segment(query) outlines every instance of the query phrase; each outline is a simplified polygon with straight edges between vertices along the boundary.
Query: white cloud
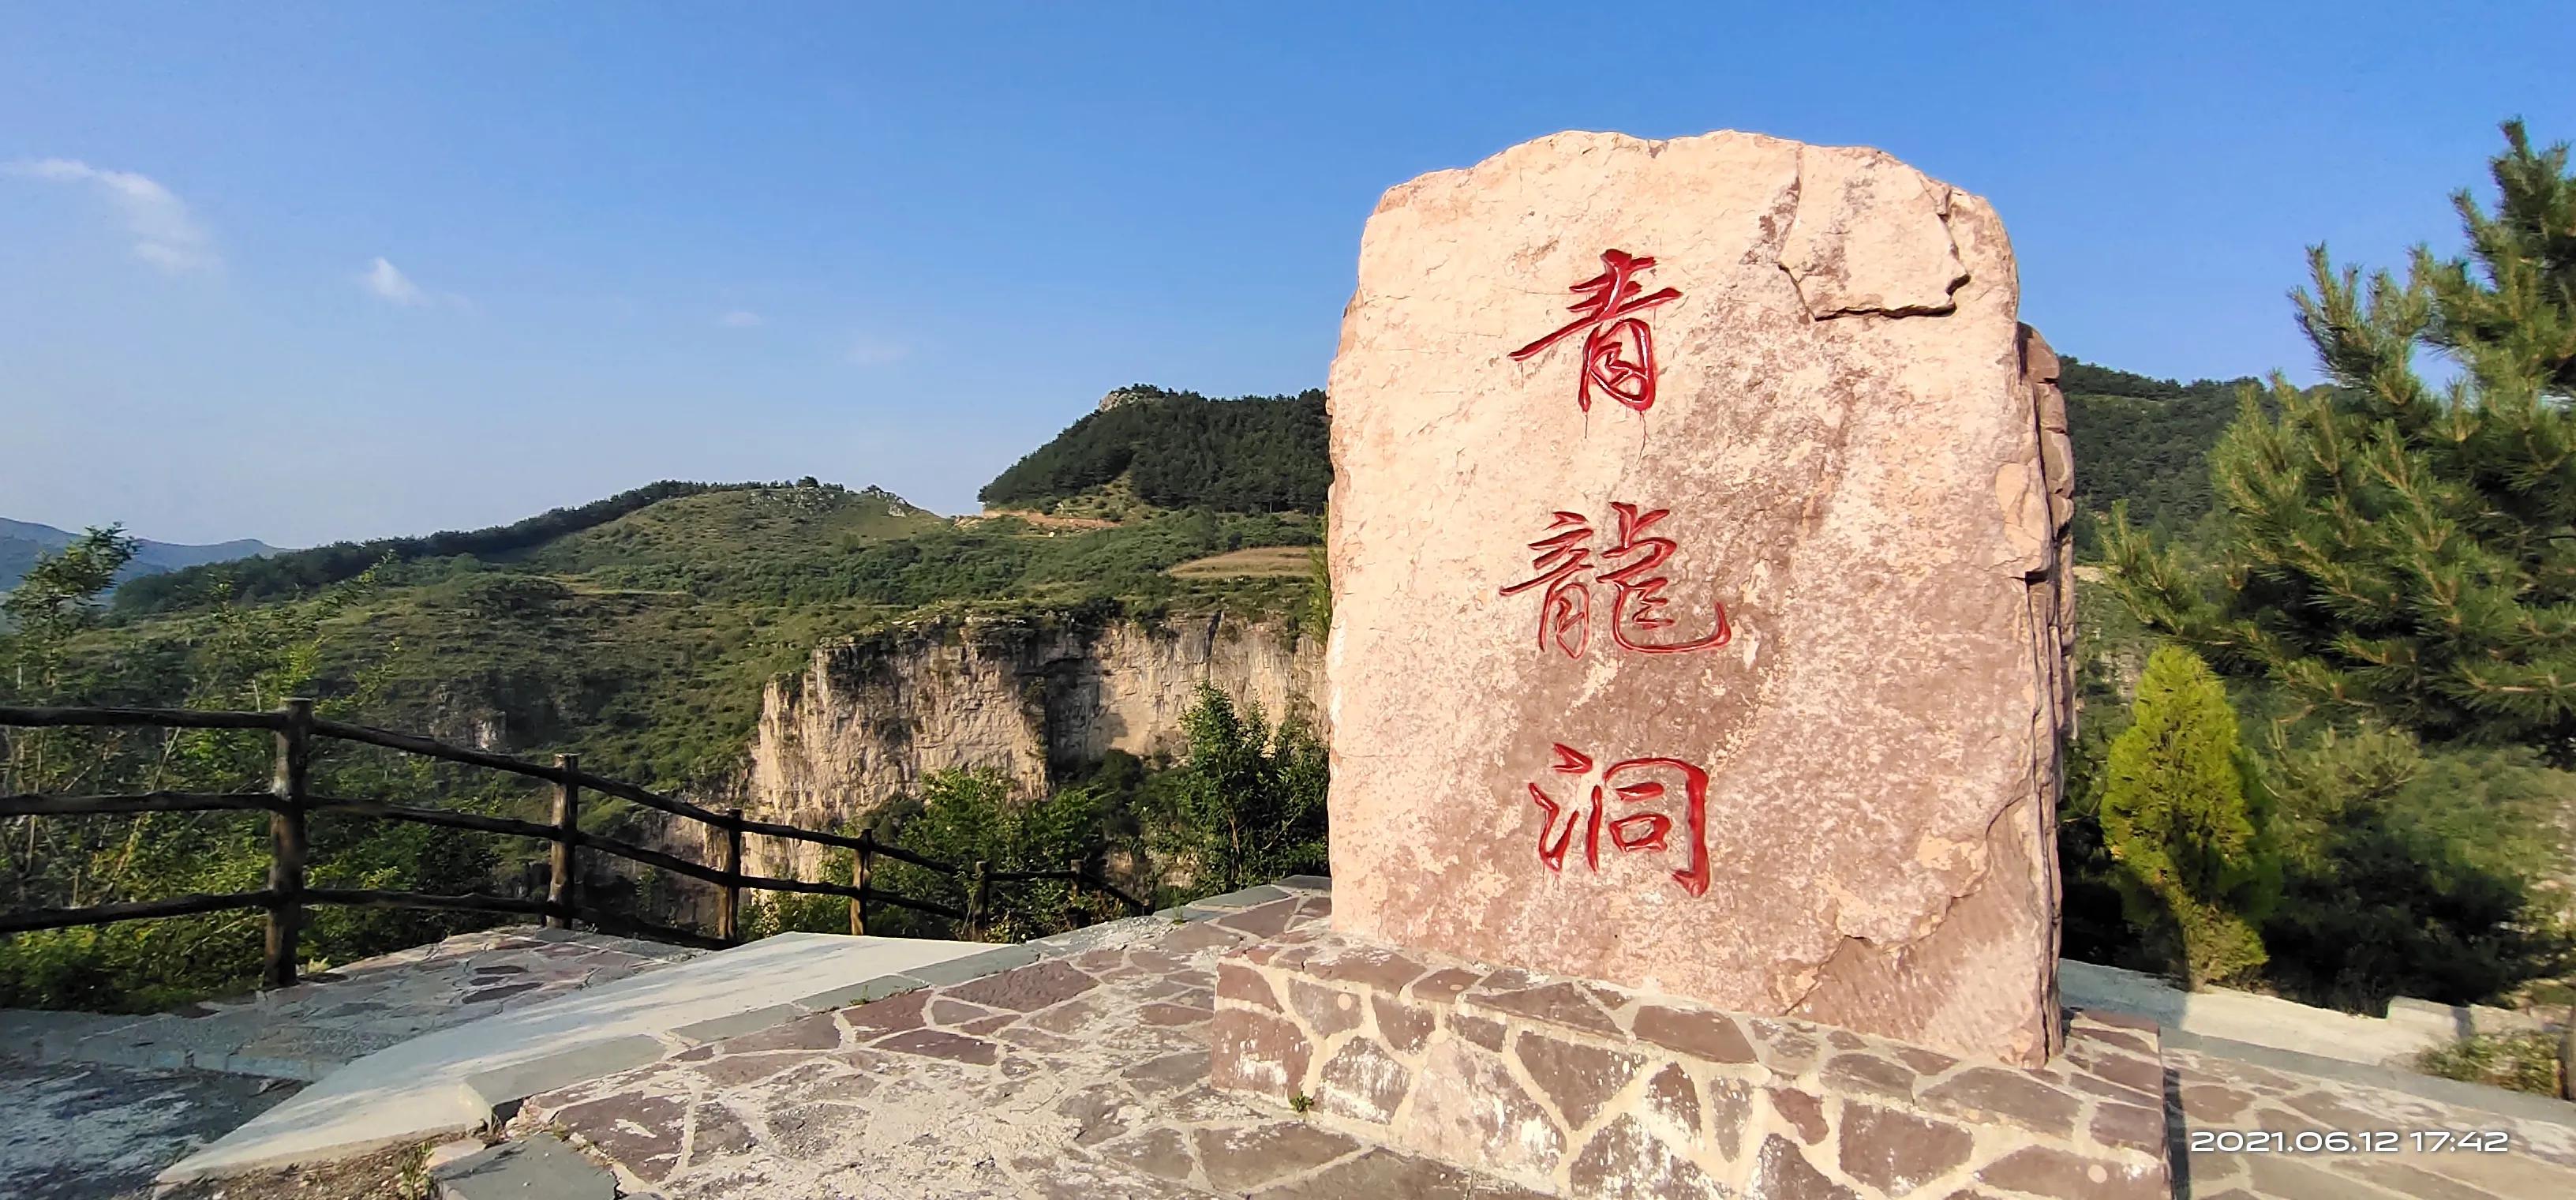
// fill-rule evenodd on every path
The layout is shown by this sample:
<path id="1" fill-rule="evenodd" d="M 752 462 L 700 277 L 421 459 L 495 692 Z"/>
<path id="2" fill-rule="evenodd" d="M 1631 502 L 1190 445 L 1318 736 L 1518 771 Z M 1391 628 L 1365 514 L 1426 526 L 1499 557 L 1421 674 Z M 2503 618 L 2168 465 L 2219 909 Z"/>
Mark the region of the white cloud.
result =
<path id="1" fill-rule="evenodd" d="M 723 328 L 745 328 L 756 327 L 764 324 L 764 318 L 759 314 L 745 310 L 736 310 L 723 314 L 716 323 Z"/>
<path id="2" fill-rule="evenodd" d="M 221 266 L 210 236 L 184 202 L 162 184 L 139 173 L 100 169 L 78 160 L 46 159 L 14 162 L 0 167 L 0 173 L 28 179 L 91 186 L 116 208 L 135 241 L 131 252 L 139 259 L 171 274 Z"/>
<path id="3" fill-rule="evenodd" d="M 369 270 L 358 276 L 359 281 L 369 292 L 386 301 L 402 306 L 417 306 L 428 302 L 428 297 L 405 275 L 385 258 L 375 257 Z"/>
<path id="4" fill-rule="evenodd" d="M 899 343 L 866 335 L 860 335 L 852 341 L 846 355 L 847 361 L 859 366 L 879 366 L 889 364 L 906 357 L 910 348 Z"/>
<path id="5" fill-rule="evenodd" d="M 419 307 L 439 304 L 470 312 L 475 307 L 466 297 L 452 293 L 431 293 L 420 287 L 408 276 L 383 256 L 372 258 L 370 268 L 356 277 L 357 282 L 369 293 L 386 302 L 402 307 Z"/>

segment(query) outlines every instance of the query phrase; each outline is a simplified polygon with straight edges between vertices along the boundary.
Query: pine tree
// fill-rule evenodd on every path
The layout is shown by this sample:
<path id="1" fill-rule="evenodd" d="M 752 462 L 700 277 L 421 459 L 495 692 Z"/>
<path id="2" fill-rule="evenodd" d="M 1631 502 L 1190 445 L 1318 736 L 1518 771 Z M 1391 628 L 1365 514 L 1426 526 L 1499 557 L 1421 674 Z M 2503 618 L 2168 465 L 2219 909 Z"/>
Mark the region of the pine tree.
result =
<path id="1" fill-rule="evenodd" d="M 2099 812 L 2126 918 L 2150 946 L 2162 949 L 2193 988 L 2241 973 L 2267 960 L 2255 925 L 2279 894 L 2280 876 L 2260 786 L 2249 786 L 2249 762 L 2239 745 L 2236 717 L 2220 682 L 2203 661 L 2185 649 L 2165 645 L 2151 654 L 2138 688 L 2133 724 L 2110 747 Z"/>
<path id="2" fill-rule="evenodd" d="M 2106 546 L 2116 588 L 2147 625 L 2194 646 L 2229 671 L 2261 671 L 2331 717 L 2380 719 L 2433 737 L 2526 743 L 2561 763 L 2576 761 L 2576 413 L 2576 187 L 2563 143 L 2535 153 L 2518 121 L 2503 126 L 2509 148 L 2491 162 L 2501 202 L 2492 216 L 2465 190 L 2455 195 L 2471 253 L 2445 261 L 2418 246 L 2405 280 L 2333 266 L 2323 245 L 2310 248 L 2313 288 L 2293 296 L 2330 386 L 2302 391 L 2276 376 L 2267 396 L 2245 389 L 2238 418 L 2210 458 L 2220 508 L 2213 562 L 2196 563 L 2115 515 Z M 2414 370 L 2416 348 L 2434 348 L 2459 366 L 2457 380 L 2438 390 Z"/>

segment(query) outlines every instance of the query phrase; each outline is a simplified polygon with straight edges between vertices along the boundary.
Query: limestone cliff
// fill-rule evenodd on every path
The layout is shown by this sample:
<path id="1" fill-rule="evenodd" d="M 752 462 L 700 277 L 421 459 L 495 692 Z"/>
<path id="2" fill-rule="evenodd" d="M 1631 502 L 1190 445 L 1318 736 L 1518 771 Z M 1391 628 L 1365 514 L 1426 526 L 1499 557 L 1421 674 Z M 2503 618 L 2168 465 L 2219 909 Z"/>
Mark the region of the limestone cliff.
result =
<path id="1" fill-rule="evenodd" d="M 748 814 L 811 828 L 831 828 L 863 818 L 940 769 L 989 767 L 1002 773 L 1020 794 L 1038 794 L 1070 768 L 1097 761 L 1112 748 L 1148 757 L 1181 749 L 1180 719 L 1202 680 L 1273 715 L 1304 705 L 1321 689 L 1321 644 L 1281 619 L 1251 619 L 1220 613 L 1086 622 L 1062 618 L 937 620 L 822 645 L 801 674 L 772 681 L 765 694 L 742 800 Z M 745 853 L 754 868 L 812 867 L 820 851 L 767 845 L 756 837 Z"/>

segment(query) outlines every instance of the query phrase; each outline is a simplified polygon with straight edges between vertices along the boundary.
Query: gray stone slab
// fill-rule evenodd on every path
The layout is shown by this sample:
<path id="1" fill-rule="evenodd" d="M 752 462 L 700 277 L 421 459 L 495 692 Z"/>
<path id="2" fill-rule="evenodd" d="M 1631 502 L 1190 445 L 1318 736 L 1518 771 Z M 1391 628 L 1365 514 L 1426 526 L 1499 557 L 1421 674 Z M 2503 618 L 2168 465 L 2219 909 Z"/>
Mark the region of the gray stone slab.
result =
<path id="1" fill-rule="evenodd" d="M 152 1175 L 166 1164 L 294 1095 L 298 1085 L 193 1071 L 159 1072 L 88 1063 L 12 1061 L 0 1071 L 0 1196 L 16 1200 L 130 1200 L 152 1194 Z"/>
<path id="2" fill-rule="evenodd" d="M 347 1060 L 272 1056 L 249 1053 L 237 1053 L 220 1056 L 192 1056 L 196 1068 L 229 1074 L 314 1083 L 344 1065 Z"/>
<path id="3" fill-rule="evenodd" d="M 2387 1005 L 2386 1018 L 2389 1022 L 2425 1029 L 2442 1038 L 2457 1039 L 2479 1034 L 2539 1032 L 2546 1026 L 2532 1014 L 2481 1005 L 2456 1006 L 2403 997 L 2393 999 Z"/>
<path id="4" fill-rule="evenodd" d="M 210 1064 L 202 1068 L 195 1065 L 196 1053 L 186 1046 L 148 1038 L 130 1039 L 111 1034 L 80 1039 L 57 1058 L 61 1061 L 88 1063 L 157 1071 L 209 1069 L 228 1054 L 227 1048 L 205 1052 Z"/>
<path id="5" fill-rule="evenodd" d="M 907 974 L 888 974 L 853 984 L 821 991 L 790 1001 L 795 1007 L 808 1012 L 830 1011 L 882 999 L 928 986 L 923 980 Z"/>
<path id="6" fill-rule="evenodd" d="M 1023 943 L 1045 957 L 1064 957 L 1107 946 L 1123 946 L 1167 932 L 1171 916 L 1142 915 L 1091 925 Z"/>
<path id="7" fill-rule="evenodd" d="M 46 1010 L 0 1009 L 0 1054 L 46 1062 L 65 1057 L 81 1040 L 140 1022 L 146 1018 L 130 1015 L 112 1015 Z"/>
<path id="8" fill-rule="evenodd" d="M 592 1080 L 659 1060 L 668 1047 L 659 1039 L 645 1034 L 632 1034 L 571 1045 L 550 1053 L 465 1075 L 460 1082 L 479 1110 L 489 1111 L 544 1091 Z"/>
<path id="9" fill-rule="evenodd" d="M 2464 1108 L 2576 1128 L 2576 1104 L 2548 1097 L 2270 1047 L 2193 1034 L 2168 1028 L 2161 1033 L 2162 1046 L 2169 1050 L 2186 1050 L 2296 1074 L 2386 1089 Z"/>
<path id="10" fill-rule="evenodd" d="M 1278 886 L 1263 884 L 1193 901 L 1190 906 L 1229 910 L 1238 910 L 1275 900 L 1288 898 L 1293 894 Z"/>
<path id="11" fill-rule="evenodd" d="M 713 1042 L 760 1031 L 813 1011 L 798 1002 L 790 1002 L 728 1015 L 672 1028 L 669 1032 L 672 1036 L 691 1043 Z"/>
<path id="12" fill-rule="evenodd" d="M 596 986 L 494 1004 L 447 1004 L 466 1019 L 361 1057 L 160 1173 L 159 1182 L 178 1183 L 266 1167 L 335 1159 L 373 1147 L 470 1130 L 488 1121 L 496 1109 L 540 1090 L 562 1087 L 643 1064 L 682 1044 L 669 1031 L 892 975 L 953 957 L 984 953 L 983 944 L 790 932 Z M 466 965 L 477 976 L 498 963 L 478 952 Z M 559 953 L 588 954 L 568 943 L 550 948 Z M 472 951 L 470 934 L 451 949 Z M 327 997 L 334 984 L 304 990 Z M 504 957 L 524 946 L 498 946 Z"/>
<path id="13" fill-rule="evenodd" d="M 1278 887 L 1307 891 L 1330 892 L 1333 885 L 1329 876 L 1319 875 L 1290 875 L 1275 882 Z"/>
<path id="14" fill-rule="evenodd" d="M 1042 956 L 1039 951 L 1023 944 L 1006 944 L 990 950 L 910 970 L 906 973 L 931 986 L 949 986 L 1038 962 Z"/>
<path id="15" fill-rule="evenodd" d="M 550 1134 L 539 1134 L 520 1140 L 508 1142 L 431 1170 L 440 1200 L 616 1200 L 615 1178 Z"/>

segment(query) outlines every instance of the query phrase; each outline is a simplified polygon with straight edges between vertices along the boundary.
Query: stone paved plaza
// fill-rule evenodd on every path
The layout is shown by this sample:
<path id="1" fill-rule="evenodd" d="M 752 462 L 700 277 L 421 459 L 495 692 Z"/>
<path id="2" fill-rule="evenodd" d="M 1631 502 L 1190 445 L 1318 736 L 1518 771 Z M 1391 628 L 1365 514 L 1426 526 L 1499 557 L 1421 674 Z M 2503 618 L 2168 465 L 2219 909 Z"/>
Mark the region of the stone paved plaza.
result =
<path id="1" fill-rule="evenodd" d="M 2169 1118 L 2180 1131 L 2176 1195 L 2208 1200 L 2387 1200 L 2398 1197 L 2458 1200 L 2576 1196 L 2576 1104 L 2554 1122 L 2463 1106 L 2389 1088 L 2276 1070 L 2198 1051 L 2166 1050 Z M 2193 1134 L 2252 1133 L 2287 1142 L 2289 1150 L 2190 1151 Z M 2394 1133 L 2393 1152 L 2353 1153 L 2302 1152 L 2300 1145 L 2318 1145 L 2332 1134 Z M 2481 1134 L 2480 1145 L 2501 1134 L 2502 1151 L 2429 1147 L 2443 1134 Z"/>
<path id="2" fill-rule="evenodd" d="M 612 1165 L 630 1192 L 679 1197 L 858 1197 L 909 1200 L 943 1197 L 1342 1197 L 1507 1198 L 1536 1194 L 1318 1128 L 1287 1107 L 1216 1091 L 1208 1086 L 1215 958 L 1222 952 L 1309 926 L 1329 912 L 1329 897 L 1306 893 L 1204 921 L 1128 923 L 1114 942 L 964 983 L 921 989 L 696 1049 L 668 1061 L 530 1099 L 511 1127 L 516 1134 L 553 1129 Z"/>
<path id="3" fill-rule="evenodd" d="M 1218 959 L 1263 944 L 1312 944 L 1326 933 L 1328 893 L 1259 888 L 1237 906 L 1193 907 L 1190 920 L 1140 918 L 996 953 L 1010 969 L 804 1017 L 687 1050 L 661 1062 L 531 1098 L 508 1129 L 514 1138 L 553 1130 L 615 1174 L 628 1195 L 672 1200 L 999 1197 L 1524 1198 L 1546 1193 L 1386 1147 L 1285 1102 L 1209 1087 Z M 342 968 L 285 992 L 149 1018 L 11 1013 L 5 1082 L 14 1136 L 0 1152 L 0 1194 L 64 1200 L 147 1196 L 152 1171 L 301 1087 L 292 1075 L 241 1072 L 249 1064 L 280 1072 L 336 1046 L 382 1044 L 692 957 L 692 951 L 516 928 L 477 933 Z M 2212 1200 L 2554 1199 L 2576 1194 L 2576 1108 L 2390 1072 L 2307 1073 L 2167 1044 L 2161 1078 L 2177 1195 Z M 2506 1152 L 2430 1151 L 2405 1142 L 2396 1153 L 2187 1152 L 2193 1135 L 2251 1131 L 2297 1136 L 2372 1131 L 2500 1131 Z M 1794 1115 L 1755 1106 L 1749 1118 L 1771 1134 L 1829 1154 Z M 232 1073 L 188 1069 L 186 1061 L 119 1065 L 65 1060 L 76 1051 L 110 1059 L 176 1054 L 235 1064 Z M 1941 1200 L 2004 1200 L 2022 1194 L 1982 1180 L 1916 1192 Z M 1829 1179 L 1807 1178 L 1787 1196 L 1849 1197 Z M 187 1041 L 161 1032 L 175 1027 L 210 1030 Z"/>
<path id="4" fill-rule="evenodd" d="M 520 928 L 480 931 L 343 966 L 288 988 L 146 1016 L 0 1010 L 0 1111 L 8 1112 L 10 1136 L 0 1140 L 0 1196 L 28 1200 L 82 1200 L 150 1195 L 153 1174 L 296 1093 L 309 1082 L 368 1052 L 688 958 L 698 951 L 593 934 Z"/>
<path id="5" fill-rule="evenodd" d="M 1530 1198 L 1545 1194 L 1324 1129 L 1311 1112 L 1208 1086 L 1217 959 L 1247 945 L 1320 936 L 1330 897 L 1302 893 L 1197 922 L 1124 922 L 1105 943 L 976 980 L 913 991 L 694 1049 L 668 1061 L 532 1098 L 510 1127 L 514 1137 L 552 1130 L 614 1169 L 627 1193 L 685 1200 L 796 1198 L 1097 1197 Z M 2250 1200 L 2413 1196 L 2537 1200 L 2576 1195 L 2576 1131 L 2569 1123 L 2513 1118 L 2392 1090 L 2282 1072 L 2193 1051 L 2166 1053 L 2166 1122 L 2178 1137 L 2199 1129 L 2506 1129 L 2513 1149 L 2504 1155 L 2410 1153 L 2335 1158 L 2243 1153 L 2176 1156 L 2176 1196 Z M 1977 1182 L 1924 1194 L 1951 1200 L 1999 1200 L 2023 1193 Z M 1816 1177 L 1796 1197 L 1850 1197 L 1852 1193 Z M 1778 1136 L 1812 1142 L 1794 1119 L 1779 1120 Z M 2083 1180 L 2065 1180 L 2064 1194 L 2085 1194 Z"/>
<path id="6" fill-rule="evenodd" d="M 133 1017 L 0 1009 L 0 1043 L 35 1061 L 101 1064 L 163 1070 L 194 1069 L 310 1082 L 359 1057 L 427 1033 L 536 1004 L 694 956 L 701 951 L 592 933 L 518 927 L 473 932 L 309 975 L 295 986 L 187 1006 L 169 1013 Z"/>

